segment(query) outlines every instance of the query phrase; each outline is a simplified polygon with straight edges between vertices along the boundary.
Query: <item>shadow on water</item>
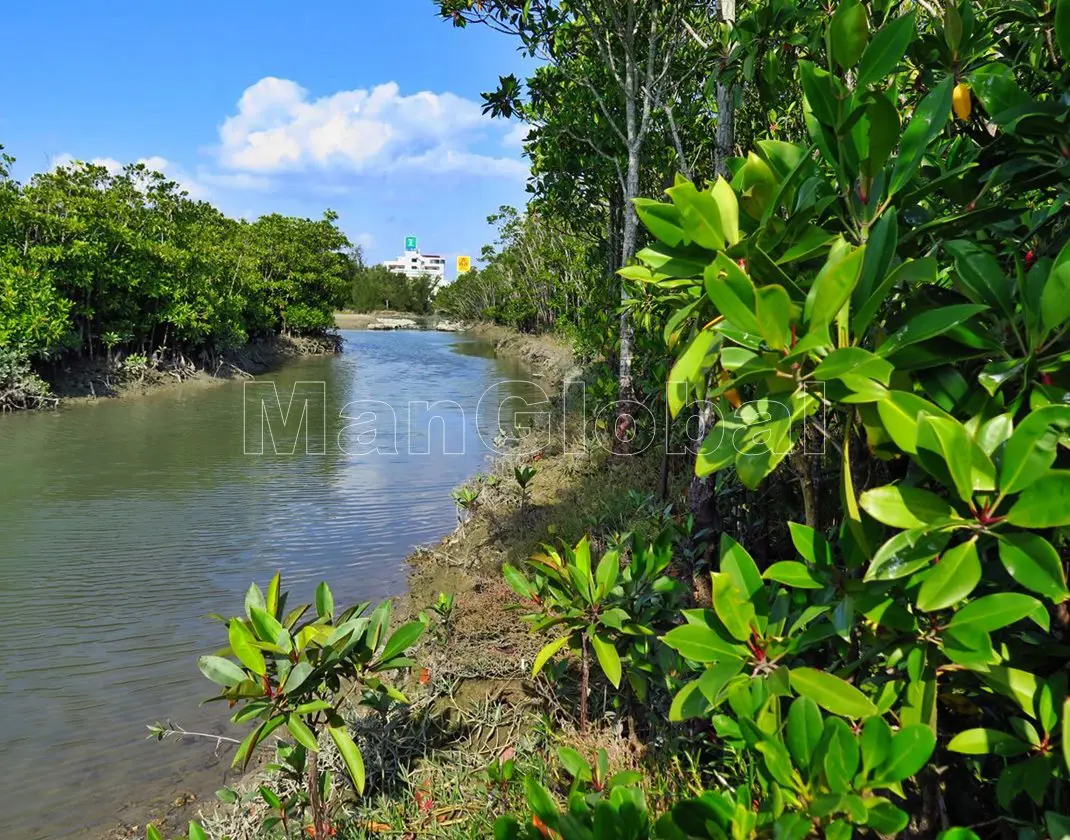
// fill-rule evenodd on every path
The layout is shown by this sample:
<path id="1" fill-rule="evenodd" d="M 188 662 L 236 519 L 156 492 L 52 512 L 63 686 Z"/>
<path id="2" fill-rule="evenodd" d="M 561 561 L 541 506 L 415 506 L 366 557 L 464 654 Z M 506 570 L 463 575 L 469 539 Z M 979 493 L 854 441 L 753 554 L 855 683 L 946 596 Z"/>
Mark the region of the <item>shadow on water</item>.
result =
<path id="1" fill-rule="evenodd" d="M 486 465 L 498 421 L 507 426 L 524 401 L 511 399 L 498 419 L 496 400 L 512 394 L 541 400 L 539 389 L 514 382 L 479 400 L 497 381 L 523 379 L 523 371 L 493 358 L 493 348 L 464 337 L 432 332 L 346 332 L 343 356 L 301 360 L 261 380 L 275 382 L 285 401 L 297 382 L 324 382 L 324 427 L 308 439 L 314 453 L 246 455 L 242 383 L 174 389 L 137 398 L 73 406 L 51 414 L 0 418 L 0 613 L 8 619 L 7 643 L 0 647 L 0 735 L 4 750 L 5 832 L 29 840 L 85 835 L 88 830 L 144 816 L 126 806 L 180 785 L 212 791 L 223 780 L 210 745 L 145 742 L 145 723 L 170 718 L 192 730 L 226 732 L 224 708 L 197 704 L 212 691 L 195 666 L 196 656 L 221 645 L 220 627 L 199 617 L 209 612 L 236 613 L 250 580 L 264 582 L 278 569 L 297 600 L 310 600 L 316 581 L 329 578 L 339 600 L 375 599 L 404 590 L 407 572 L 403 559 L 416 547 L 436 540 L 456 524 L 450 490 Z M 382 415 L 360 425 L 351 405 L 369 399 L 392 405 L 398 424 Z M 360 446 L 374 427 L 379 454 Z"/>

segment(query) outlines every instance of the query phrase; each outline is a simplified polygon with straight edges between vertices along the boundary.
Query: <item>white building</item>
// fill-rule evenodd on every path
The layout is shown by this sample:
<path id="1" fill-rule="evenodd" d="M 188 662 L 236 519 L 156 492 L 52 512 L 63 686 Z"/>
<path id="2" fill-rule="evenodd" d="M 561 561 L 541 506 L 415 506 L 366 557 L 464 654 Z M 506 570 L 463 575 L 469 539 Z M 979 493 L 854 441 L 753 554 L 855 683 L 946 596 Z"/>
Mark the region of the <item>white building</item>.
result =
<path id="1" fill-rule="evenodd" d="M 427 275 L 441 285 L 445 279 L 445 258 L 432 254 L 422 254 L 416 250 L 406 252 L 393 261 L 386 261 L 382 265 L 393 273 L 402 274 L 411 278 Z"/>

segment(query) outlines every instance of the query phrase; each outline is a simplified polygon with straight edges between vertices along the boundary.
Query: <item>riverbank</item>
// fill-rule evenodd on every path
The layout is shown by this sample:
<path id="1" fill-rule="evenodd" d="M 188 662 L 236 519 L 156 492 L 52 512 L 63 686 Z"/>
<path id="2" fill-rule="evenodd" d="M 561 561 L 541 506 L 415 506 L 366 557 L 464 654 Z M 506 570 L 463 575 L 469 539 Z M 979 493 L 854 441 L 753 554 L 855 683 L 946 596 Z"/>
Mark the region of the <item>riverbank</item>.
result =
<path id="1" fill-rule="evenodd" d="M 412 313 L 386 310 L 371 312 L 359 312 L 339 311 L 334 314 L 335 324 L 338 329 L 372 330 L 432 330 L 448 332 L 468 331 L 468 325 L 458 321 L 452 321 L 437 315 L 420 315 Z"/>
<path id="2" fill-rule="evenodd" d="M 329 334 L 321 337 L 277 336 L 258 340 L 216 356 L 173 356 L 154 361 L 144 357 L 129 356 L 119 361 L 79 360 L 59 364 L 43 372 L 42 379 L 49 387 L 51 392 L 44 407 L 71 404 L 89 404 L 101 400 L 139 396 L 177 387 L 206 387 L 240 378 L 247 378 L 271 371 L 296 358 L 340 353 L 340 342 L 337 336 Z"/>

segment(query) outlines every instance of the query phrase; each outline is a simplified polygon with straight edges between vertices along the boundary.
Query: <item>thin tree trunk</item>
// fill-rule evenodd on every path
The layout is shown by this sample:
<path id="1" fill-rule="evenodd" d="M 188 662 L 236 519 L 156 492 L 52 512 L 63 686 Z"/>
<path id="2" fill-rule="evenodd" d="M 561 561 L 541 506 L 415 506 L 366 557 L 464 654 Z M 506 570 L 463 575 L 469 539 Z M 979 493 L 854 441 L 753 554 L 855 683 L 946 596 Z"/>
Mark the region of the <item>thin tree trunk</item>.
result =
<path id="1" fill-rule="evenodd" d="M 726 160 L 732 156 L 735 143 L 734 132 L 734 92 L 730 86 L 720 82 L 716 86 L 717 119 L 715 131 L 715 168 L 718 175 L 726 178 L 730 175 Z M 726 23 L 734 23 L 736 15 L 736 0 L 719 0 L 720 14 L 721 20 Z"/>
<path id="2" fill-rule="evenodd" d="M 579 727 L 581 733 L 586 733 L 588 728 L 588 702 L 589 680 L 589 666 L 588 643 L 586 635 L 581 636 L 581 673 L 579 707 Z"/>

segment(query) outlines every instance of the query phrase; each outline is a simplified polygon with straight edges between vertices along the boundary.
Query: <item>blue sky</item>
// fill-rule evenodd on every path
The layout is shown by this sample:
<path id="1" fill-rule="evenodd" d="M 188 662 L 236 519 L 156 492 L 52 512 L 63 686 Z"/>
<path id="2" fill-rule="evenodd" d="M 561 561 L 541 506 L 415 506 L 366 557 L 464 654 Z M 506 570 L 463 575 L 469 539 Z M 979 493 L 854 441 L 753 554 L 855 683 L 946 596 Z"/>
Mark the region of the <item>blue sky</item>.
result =
<path id="1" fill-rule="evenodd" d="M 364 0 L 305 2 L 229 0 L 50 2 L 15 0 L 4 5 L 4 50 L 0 52 L 0 143 L 18 159 L 14 174 L 20 181 L 70 158 L 113 164 L 144 160 L 231 215 L 251 217 L 270 212 L 317 216 L 328 206 L 340 213 L 340 227 L 376 261 L 396 257 L 408 233 L 419 235 L 421 251 L 447 255 L 474 254 L 493 236 L 484 219 L 502 204 L 523 205 L 527 166 L 521 156 L 522 127 L 480 115 L 480 92 L 495 87 L 498 75 L 529 70 L 511 38 L 476 27 L 458 31 L 435 15 L 432 0 Z"/>

